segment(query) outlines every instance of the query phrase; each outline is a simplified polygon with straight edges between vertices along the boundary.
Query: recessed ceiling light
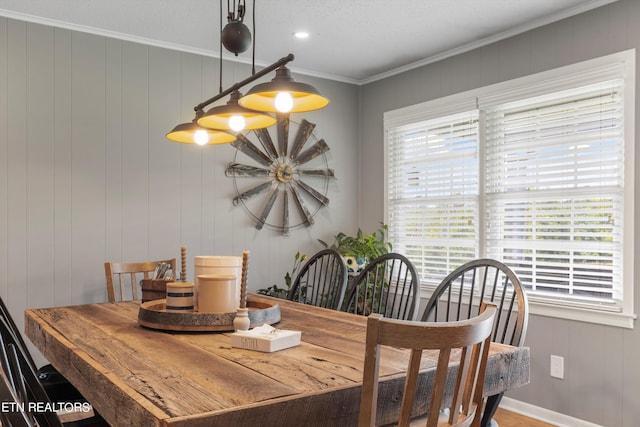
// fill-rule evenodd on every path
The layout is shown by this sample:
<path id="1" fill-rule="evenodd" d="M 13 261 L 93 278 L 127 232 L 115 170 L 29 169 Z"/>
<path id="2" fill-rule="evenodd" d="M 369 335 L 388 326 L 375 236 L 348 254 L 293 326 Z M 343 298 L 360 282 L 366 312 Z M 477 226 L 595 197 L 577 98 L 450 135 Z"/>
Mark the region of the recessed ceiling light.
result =
<path id="1" fill-rule="evenodd" d="M 304 39 L 309 37 L 309 33 L 307 32 L 302 31 L 298 31 L 294 33 L 294 36 L 297 38 Z"/>

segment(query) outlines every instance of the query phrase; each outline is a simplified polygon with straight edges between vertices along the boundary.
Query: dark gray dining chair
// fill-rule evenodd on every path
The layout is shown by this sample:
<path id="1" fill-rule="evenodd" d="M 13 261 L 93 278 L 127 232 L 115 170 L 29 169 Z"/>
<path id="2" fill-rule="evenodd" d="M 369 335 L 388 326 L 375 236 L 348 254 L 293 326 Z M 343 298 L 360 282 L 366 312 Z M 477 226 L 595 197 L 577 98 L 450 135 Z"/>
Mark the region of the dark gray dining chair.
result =
<path id="1" fill-rule="evenodd" d="M 51 365 L 46 365 L 37 370 L 32 357 L 4 303 L 0 297 L 0 351 L 2 371 L 14 387 L 14 392 L 22 401 L 28 398 L 38 402 L 74 402 L 85 405 L 92 411 L 88 416 L 63 424 L 69 427 L 94 426 L 107 426 L 106 421 L 92 409 L 90 405 L 77 389 Z M 46 420 L 39 420 L 40 425 L 57 425 L 55 419 L 47 414 Z M 25 383 L 22 387 L 27 387 L 28 394 L 21 388 L 21 383 Z"/>
<path id="2" fill-rule="evenodd" d="M 315 254 L 303 265 L 295 279 L 288 296 L 289 300 L 300 302 L 316 306 L 338 310 L 342 306 L 347 284 L 348 273 L 346 264 L 344 258 L 336 251 L 332 249 L 325 249 Z"/>
<path id="3" fill-rule="evenodd" d="M 431 296 L 423 313 L 421 320 L 427 322 L 448 322 L 468 319 L 478 315 L 481 302 L 492 303 L 498 307 L 492 334 L 492 341 L 515 346 L 523 345 L 527 328 L 529 310 L 527 296 L 518 277 L 510 268 L 500 261 L 489 259 L 477 259 L 464 264 L 456 269 L 444 278 Z M 489 427 L 503 394 L 488 397 L 480 427 Z"/>
<path id="4" fill-rule="evenodd" d="M 50 364 L 46 364 L 37 369 L 35 362 L 24 341 L 20 332 L 2 298 L 0 298 L 0 319 L 4 320 L 4 325 L 0 325 L 4 334 L 11 334 L 4 337 L 14 344 L 34 371 L 36 371 L 38 377 L 50 398 L 54 401 L 79 401 L 84 399 L 78 390 L 70 384 L 68 380 L 63 376 Z"/>
<path id="5" fill-rule="evenodd" d="M 19 407 L 19 398 L 16 394 L 11 379 L 7 376 L 3 370 L 0 370 L 0 401 L 4 405 L 6 405 L 8 410 L 4 410 L 0 411 L 0 425 L 14 427 L 30 427 L 33 425 L 33 421 L 29 418 L 28 414 Z"/>
<path id="6" fill-rule="evenodd" d="M 105 420 L 97 415 L 63 423 L 55 409 L 53 404 L 39 380 L 36 373 L 24 357 L 22 353 L 15 343 L 6 340 L 7 334 L 0 334 L 0 364 L 2 368 L 2 375 L 10 387 L 13 405 L 10 405 L 11 411 L 8 415 L 10 426 L 21 427 L 109 427 Z M 2 328 L 6 328 L 5 320 L 0 320 Z M 90 405 L 85 402 L 86 407 L 90 409 Z M 39 407 L 45 408 L 43 412 Z"/>
<path id="7" fill-rule="evenodd" d="M 387 318 L 406 320 L 416 320 L 418 313 L 418 307 L 420 300 L 420 286 L 419 277 L 413 264 L 403 255 L 396 253 L 386 253 L 370 262 L 352 282 L 345 301 L 344 311 L 362 315 L 368 315 L 372 313 L 378 313 Z"/>

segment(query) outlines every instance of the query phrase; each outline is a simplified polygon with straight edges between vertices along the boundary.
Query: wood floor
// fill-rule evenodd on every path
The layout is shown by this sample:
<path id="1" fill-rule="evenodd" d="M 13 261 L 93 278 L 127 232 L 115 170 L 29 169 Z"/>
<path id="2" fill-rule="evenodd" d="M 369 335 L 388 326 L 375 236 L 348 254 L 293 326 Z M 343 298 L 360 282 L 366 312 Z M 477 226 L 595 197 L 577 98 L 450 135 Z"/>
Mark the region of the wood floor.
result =
<path id="1" fill-rule="evenodd" d="M 508 411 L 498 408 L 494 417 L 494 420 L 498 423 L 499 427 L 556 427 L 552 424 L 550 424 L 533 419 L 527 417 L 513 412 Z"/>

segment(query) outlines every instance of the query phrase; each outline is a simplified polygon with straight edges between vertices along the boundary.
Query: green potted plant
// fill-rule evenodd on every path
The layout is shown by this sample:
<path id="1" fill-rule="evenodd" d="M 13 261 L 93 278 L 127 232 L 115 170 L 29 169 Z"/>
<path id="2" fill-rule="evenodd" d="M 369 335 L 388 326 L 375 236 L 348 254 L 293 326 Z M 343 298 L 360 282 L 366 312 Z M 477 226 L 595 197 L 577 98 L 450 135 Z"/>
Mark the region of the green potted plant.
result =
<path id="1" fill-rule="evenodd" d="M 366 266 L 367 262 L 391 251 L 392 247 L 391 243 L 386 242 L 385 239 L 388 228 L 386 224 L 381 223 L 380 227 L 374 233 L 365 233 L 359 228 L 355 236 L 350 236 L 340 232 L 334 236 L 334 242 L 330 245 L 319 239 L 317 240 L 326 248 L 330 248 L 335 250 L 345 258 L 350 275 L 356 275 Z"/>
<path id="2" fill-rule="evenodd" d="M 284 287 L 281 287 L 275 284 L 266 288 L 256 290 L 260 294 L 274 297 L 284 299 L 288 298 L 289 293 L 297 272 L 304 262 L 306 261 L 307 257 L 305 254 L 301 254 L 299 251 L 295 254 L 293 266 L 291 272 L 286 272 L 284 279 Z"/>

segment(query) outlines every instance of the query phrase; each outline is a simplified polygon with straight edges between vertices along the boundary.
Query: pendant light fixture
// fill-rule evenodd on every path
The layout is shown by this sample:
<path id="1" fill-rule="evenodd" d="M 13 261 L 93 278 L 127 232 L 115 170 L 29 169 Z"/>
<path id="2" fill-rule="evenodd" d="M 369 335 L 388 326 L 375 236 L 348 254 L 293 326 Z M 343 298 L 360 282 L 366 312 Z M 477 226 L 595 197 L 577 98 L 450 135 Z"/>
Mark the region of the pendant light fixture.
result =
<path id="1" fill-rule="evenodd" d="M 269 114 L 243 107 L 237 103 L 241 96 L 239 90 L 233 90 L 226 105 L 216 106 L 207 111 L 197 122 L 201 126 L 214 129 L 235 131 L 252 130 L 268 127 L 276 123 L 276 119 Z M 245 11 L 245 1 L 239 0 L 236 15 L 235 10 L 228 11 L 227 25 L 222 29 L 222 20 L 220 20 L 220 92 L 222 92 L 222 46 L 236 55 L 246 50 L 251 43 L 251 33 L 243 22 Z M 219 12 L 222 17 L 222 5 Z"/>
<path id="2" fill-rule="evenodd" d="M 251 32 L 244 24 L 245 0 L 239 0 L 236 14 L 236 0 L 233 1 L 233 9 L 229 9 L 229 0 L 227 0 L 227 7 L 229 11 L 227 16 L 228 24 L 222 29 L 222 0 L 220 2 L 220 93 L 194 107 L 196 116 L 192 122 L 179 124 L 165 136 L 170 140 L 185 143 L 220 144 L 233 142 L 236 138 L 231 132 L 264 128 L 275 124 L 277 120 L 270 113 L 306 112 L 323 108 L 330 102 L 311 85 L 294 81 L 286 64 L 295 58 L 292 53 L 259 71 L 255 72 L 255 40 L 253 45 L 252 76 L 222 91 L 222 46 L 236 55 L 246 50 L 251 42 Z M 275 70 L 276 75 L 271 82 L 256 85 L 244 97 L 238 90 Z M 213 107 L 205 113 L 204 108 L 228 95 L 231 97 L 226 105 Z M 253 6 L 253 30 L 255 34 L 255 0 Z"/>

